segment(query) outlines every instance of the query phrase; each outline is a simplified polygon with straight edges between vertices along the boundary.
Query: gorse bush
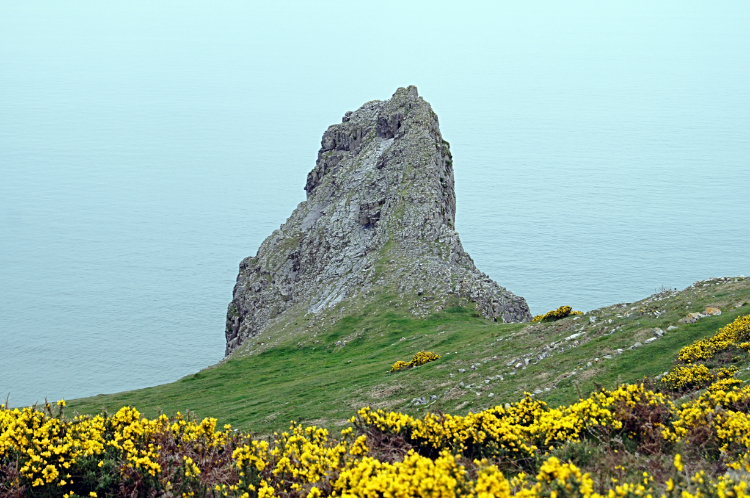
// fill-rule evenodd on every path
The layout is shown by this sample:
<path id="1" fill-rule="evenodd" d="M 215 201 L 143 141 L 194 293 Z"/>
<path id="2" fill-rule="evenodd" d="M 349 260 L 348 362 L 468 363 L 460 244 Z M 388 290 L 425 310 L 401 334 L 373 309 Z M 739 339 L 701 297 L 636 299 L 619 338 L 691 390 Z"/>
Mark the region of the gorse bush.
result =
<path id="1" fill-rule="evenodd" d="M 435 353 L 427 351 L 421 351 L 416 353 L 410 362 L 401 361 L 397 361 L 391 368 L 390 372 L 394 372 L 405 369 L 413 367 L 422 365 L 428 362 L 434 361 L 441 358 L 441 356 Z"/>
<path id="2" fill-rule="evenodd" d="M 707 360 L 712 358 L 718 353 L 736 347 L 740 347 L 750 340 L 750 315 L 739 317 L 733 322 L 722 328 L 709 338 L 699 340 L 681 349 L 678 355 L 679 360 L 686 363 L 691 363 L 701 360 Z"/>
<path id="3" fill-rule="evenodd" d="M 428 362 L 434 361 L 441 358 L 441 356 L 435 353 L 427 351 L 421 351 L 416 353 L 412 359 L 411 364 L 415 366 L 419 366 L 424 364 Z"/>
<path id="4" fill-rule="evenodd" d="M 695 389 L 704 387 L 710 384 L 716 378 L 711 373 L 708 367 L 702 364 L 694 365 L 681 365 L 677 366 L 661 379 L 661 382 L 666 384 L 676 390 Z"/>
<path id="5" fill-rule="evenodd" d="M 406 362 L 400 360 L 395 362 L 390 371 L 394 372 L 407 368 L 411 367 L 413 365 L 409 362 Z"/>
<path id="6" fill-rule="evenodd" d="M 538 315 L 533 317 L 532 322 L 546 322 L 558 320 L 566 317 L 572 315 L 581 315 L 584 313 L 580 311 L 575 311 L 569 306 L 562 306 L 557 309 L 550 311 L 543 315 Z"/>
<path id="7" fill-rule="evenodd" d="M 521 401 L 462 416 L 429 413 L 422 418 L 414 418 L 409 415 L 365 408 L 359 411 L 355 423 L 363 431 L 377 431 L 397 435 L 408 441 L 423 454 L 434 455 L 448 449 L 470 459 L 491 458 L 499 463 L 530 469 L 534 467 L 540 448 L 547 450 L 554 446 L 595 435 L 624 436 L 638 444 L 644 436 L 638 426 L 632 426 L 632 414 L 640 412 L 654 412 L 653 408 L 662 408 L 658 424 L 668 422 L 671 403 L 664 395 L 646 389 L 642 384 L 624 385 L 613 391 L 602 391 L 571 405 L 550 409 L 547 404 L 528 395 Z"/>
<path id="8" fill-rule="evenodd" d="M 227 425 L 223 431 L 216 431 L 216 419 L 205 419 L 199 423 L 178 414 L 170 419 L 163 415 L 153 420 L 144 419 L 136 409 L 126 407 L 111 416 L 105 413 L 95 416 L 76 416 L 71 419 L 64 417 L 64 401 L 58 403 L 57 414 L 48 403 L 40 410 L 29 408 L 11 410 L 0 404 L 0 496 L 89 496 L 143 496 L 154 493 L 207 493 L 207 483 L 213 480 L 217 483 L 236 481 L 236 466 L 230 449 L 244 438 L 231 432 Z"/>
<path id="9" fill-rule="evenodd" d="M 704 395 L 677 408 L 670 399 L 643 384 L 623 385 L 612 391 L 603 390 L 566 407 L 552 408 L 528 395 L 519 402 L 463 416 L 428 414 L 421 418 L 380 410 L 360 409 L 353 425 L 334 437 L 325 429 L 293 424 L 288 431 L 261 440 L 233 431 L 227 426 L 217 431 L 215 419 L 196 420 L 180 415 L 147 420 L 132 408 L 123 408 L 115 414 L 68 418 L 47 406 L 45 410 L 0 408 L 0 493 L 4 496 L 87 497 L 124 496 L 187 496 L 243 498 L 353 496 L 571 497 L 652 496 L 659 492 L 672 496 L 745 496 L 746 482 L 725 476 L 722 469 L 750 470 L 750 387 L 739 387 L 740 381 L 728 378 L 717 381 Z M 568 447 L 591 440 L 621 464 L 608 466 L 609 474 L 596 475 L 550 454 L 555 448 Z M 636 455 L 650 455 L 663 466 L 624 477 L 614 473 Z M 681 448 L 693 464 L 693 473 L 689 475 L 676 448 Z M 393 457 L 394 441 L 400 438 L 403 456 Z M 664 468 L 664 458 L 675 463 Z M 600 464 L 595 457 L 585 462 Z"/>
<path id="10" fill-rule="evenodd" d="M 713 370 L 706 364 L 717 357 L 730 356 L 734 353 L 746 354 L 750 347 L 750 314 L 738 318 L 731 323 L 720 329 L 710 337 L 698 340 L 680 350 L 677 359 L 679 363 L 666 375 L 661 379 L 662 383 L 675 391 L 688 391 L 703 388 L 717 380 L 733 376 L 736 371 L 736 367 L 718 367 L 714 366 Z"/>

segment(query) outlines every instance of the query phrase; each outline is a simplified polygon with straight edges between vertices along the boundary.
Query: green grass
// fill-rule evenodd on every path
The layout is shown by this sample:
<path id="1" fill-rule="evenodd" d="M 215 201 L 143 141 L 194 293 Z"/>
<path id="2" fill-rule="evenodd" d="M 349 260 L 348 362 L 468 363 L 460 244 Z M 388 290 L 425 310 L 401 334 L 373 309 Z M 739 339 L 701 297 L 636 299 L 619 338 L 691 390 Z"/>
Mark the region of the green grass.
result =
<path id="1" fill-rule="evenodd" d="M 236 427 L 262 432 L 267 432 L 288 426 L 290 420 L 321 425 L 341 425 L 354 414 L 356 408 L 379 402 L 380 391 L 404 384 L 403 388 L 395 388 L 399 396 L 409 400 L 422 393 L 423 386 L 431 384 L 454 359 L 449 354 L 445 359 L 394 375 L 386 373 L 397 359 L 409 360 L 419 350 L 441 351 L 463 349 L 468 343 L 523 327 L 519 324 L 502 325 L 473 317 L 473 310 L 468 308 L 454 308 L 447 312 L 434 314 L 427 319 L 411 319 L 391 311 L 378 316 L 364 313 L 342 319 L 324 335 L 318 334 L 319 342 L 311 341 L 300 347 L 290 341 L 249 357 L 232 359 L 170 384 L 110 395 L 101 395 L 69 402 L 69 406 L 81 413 L 95 413 L 105 407 L 111 412 L 125 405 L 135 406 L 148 416 L 152 416 L 160 409 L 166 413 L 190 410 L 200 416 L 214 416 Z M 336 341 L 350 335 L 357 327 L 365 332 L 343 347 L 335 346 Z"/>
<path id="2" fill-rule="evenodd" d="M 132 391 L 69 401 L 69 406 L 81 413 L 97 413 L 105 406 L 111 413 L 125 405 L 135 406 L 147 416 L 190 410 L 200 417 L 213 417 L 237 427 L 263 434 L 288 427 L 290 421 L 329 427 L 343 425 L 360 407 L 371 406 L 418 415 L 431 411 L 463 413 L 522 398 L 524 391 L 542 390 L 536 395 L 552 405 L 570 402 L 602 385 L 609 388 L 669 370 L 680 348 L 712 333 L 738 316 L 750 313 L 750 306 L 734 307 L 737 302 L 750 301 L 750 279 L 718 286 L 691 288 L 657 301 L 650 298 L 626 306 L 616 305 L 596 310 L 588 314 L 543 324 L 503 324 L 479 318 L 471 304 L 454 300 L 446 309 L 422 319 L 412 316 L 393 294 L 382 293 L 365 304 L 343 303 L 335 310 L 343 317 L 331 325 L 309 325 L 308 317 L 296 316 L 270 330 L 265 347 L 246 345 L 227 361 L 170 384 Z M 400 372 L 387 374 L 395 360 L 408 361 L 421 349 L 444 355 L 440 360 Z M 536 358 L 550 343 L 574 344 L 563 339 L 582 329 L 586 331 L 576 346 L 537 362 Z M 719 305 L 725 313 L 686 325 L 677 323 L 687 312 L 704 310 L 707 305 Z M 672 323 L 680 328 L 649 344 L 627 351 L 634 342 L 652 336 L 653 327 L 665 328 Z M 507 363 L 530 353 L 534 359 L 525 368 L 515 369 Z M 438 401 L 428 406 L 414 406 L 413 398 L 434 396 Z M 607 360 L 602 357 L 619 348 L 626 351 Z M 589 324 L 589 316 L 596 316 L 596 324 Z M 736 366 L 745 368 L 746 359 Z M 347 339 L 346 346 L 335 343 Z"/>

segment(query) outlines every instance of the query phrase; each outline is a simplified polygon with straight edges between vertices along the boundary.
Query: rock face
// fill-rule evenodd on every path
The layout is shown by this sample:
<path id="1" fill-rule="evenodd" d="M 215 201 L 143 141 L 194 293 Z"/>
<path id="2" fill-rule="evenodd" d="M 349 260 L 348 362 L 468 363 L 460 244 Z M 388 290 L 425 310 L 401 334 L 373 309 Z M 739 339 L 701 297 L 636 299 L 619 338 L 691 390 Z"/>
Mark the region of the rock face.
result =
<path id="1" fill-rule="evenodd" d="M 348 299 L 370 299 L 379 292 L 388 291 L 404 303 L 404 308 L 419 316 L 441 309 L 451 295 L 472 301 L 483 316 L 509 322 L 528 321 L 531 317 L 526 301 L 506 290 L 476 268 L 471 258 L 464 250 L 454 228 L 456 207 L 452 158 L 448 142 L 443 140 L 436 115 L 429 104 L 419 96 L 415 86 L 398 89 L 390 100 L 368 102 L 354 112 L 347 112 L 340 123 L 329 127 L 323 135 L 316 165 L 308 175 L 306 184 L 307 200 L 299 204 L 288 220 L 262 243 L 256 255 L 242 261 L 227 316 L 226 329 L 226 355 L 230 354 L 247 339 L 259 335 L 272 322 L 288 312 L 319 315 L 327 312 Z"/>

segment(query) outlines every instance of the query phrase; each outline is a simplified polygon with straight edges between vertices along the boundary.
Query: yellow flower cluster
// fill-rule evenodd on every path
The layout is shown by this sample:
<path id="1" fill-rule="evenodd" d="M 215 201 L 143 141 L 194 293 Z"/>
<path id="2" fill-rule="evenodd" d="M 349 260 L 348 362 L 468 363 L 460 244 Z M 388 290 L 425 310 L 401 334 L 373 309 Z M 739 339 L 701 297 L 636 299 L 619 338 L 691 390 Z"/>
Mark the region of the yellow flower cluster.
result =
<path id="1" fill-rule="evenodd" d="M 153 420 L 144 419 L 135 408 L 125 407 L 110 417 L 105 414 L 94 416 L 76 416 L 71 420 L 61 417 L 65 402 L 59 401 L 60 413 L 54 416 L 51 405 L 46 404 L 43 412 L 32 407 L 10 410 L 0 404 L 0 465 L 12 461 L 22 480 L 32 488 L 53 487 L 70 493 L 79 491 L 84 484 L 81 476 L 90 465 L 103 472 L 111 467 L 118 470 L 121 475 L 151 477 L 155 482 L 163 470 L 159 460 L 160 440 L 168 433 L 178 449 L 195 441 L 202 450 L 222 446 L 226 441 L 229 428 L 222 433 L 215 432 L 216 419 L 206 419 L 199 424 L 187 422 L 178 414 L 171 426 L 169 418 L 163 415 Z M 186 458 L 184 462 L 185 477 L 197 476 L 201 471 L 192 459 Z"/>
<path id="2" fill-rule="evenodd" d="M 100 437 L 104 430 L 102 417 L 78 420 L 72 427 L 68 427 L 58 419 L 47 415 L 43 412 L 28 408 L 10 411 L 0 404 L 0 460 L 16 457 L 21 465 L 19 469 L 21 476 L 29 481 L 33 487 L 38 487 L 50 484 L 64 486 L 70 481 L 69 469 L 76 464 L 77 459 L 102 452 L 104 447 Z"/>
<path id="3" fill-rule="evenodd" d="M 410 451 L 403 461 L 393 463 L 383 462 L 371 457 L 365 457 L 341 472 L 333 486 L 333 496 L 349 497 L 391 497 L 396 498 L 419 497 L 474 497 L 472 484 L 469 480 L 465 468 L 457 463 L 455 458 L 449 451 L 444 451 L 434 460 Z M 490 485 L 484 477 L 482 485 L 486 488 Z"/>
<path id="4" fill-rule="evenodd" d="M 701 364 L 689 364 L 685 366 L 677 366 L 661 379 L 662 383 L 666 384 L 671 388 L 678 391 L 688 389 L 697 388 L 701 388 L 711 384 L 715 377 L 705 365 Z"/>
<path id="5" fill-rule="evenodd" d="M 384 497 L 401 498 L 424 497 L 468 498 L 650 498 L 657 495 L 654 488 L 654 477 L 645 471 L 642 475 L 642 479 L 636 482 L 625 482 L 605 490 L 601 494 L 594 491 L 594 481 L 588 473 L 584 473 L 574 464 L 551 457 L 542 462 L 538 472 L 532 480 L 525 473 L 520 473 L 508 480 L 496 466 L 488 465 L 486 461 L 473 461 L 478 469 L 476 480 L 472 481 L 466 469 L 447 451 L 443 451 L 434 460 L 411 451 L 402 462 L 390 463 L 367 457 L 344 470 L 333 484 L 331 496 L 350 498 L 361 497 L 374 498 Z M 707 478 L 702 470 L 690 477 L 685 471 L 679 455 L 675 455 L 673 475 L 664 486 L 666 492 L 661 498 L 697 498 L 706 497 L 729 498 L 747 498 L 747 483 L 723 475 L 714 481 Z M 318 488 L 314 488 L 307 496 L 315 498 L 324 495 Z"/>
<path id="6" fill-rule="evenodd" d="M 422 418 L 414 418 L 405 414 L 363 408 L 358 413 L 358 424 L 364 428 L 371 426 L 382 432 L 400 435 L 420 448 L 437 451 L 448 449 L 461 453 L 468 457 L 487 457 L 516 460 L 533 457 L 539 447 L 546 447 L 552 444 L 578 440 L 591 429 L 612 431 L 623 429 L 622 413 L 630 413 L 636 405 L 669 406 L 669 401 L 661 394 L 648 391 L 641 385 L 623 385 L 613 391 L 602 391 L 568 406 L 549 408 L 546 403 L 532 398 L 529 394 L 521 401 L 462 416 L 429 413 Z"/>
<path id="7" fill-rule="evenodd" d="M 532 322 L 545 322 L 558 320 L 566 317 L 572 315 L 581 315 L 584 313 L 580 311 L 575 311 L 569 306 L 562 306 L 557 309 L 550 311 L 543 315 L 538 315 L 533 317 Z"/>
<path id="8" fill-rule="evenodd" d="M 390 372 L 394 372 L 411 367 L 412 366 L 410 362 L 402 361 L 403 360 L 399 360 L 394 363 L 394 364 L 391 369 Z"/>
<path id="9" fill-rule="evenodd" d="M 593 493 L 593 481 L 588 474 L 583 474 L 573 463 L 564 463 L 555 457 L 551 457 L 542 464 L 536 480 L 537 481 L 533 486 L 525 488 L 522 493 L 516 493 L 516 497 L 520 494 L 536 497 L 543 496 L 560 496 L 585 497 L 600 496 Z M 523 483 L 523 475 L 519 480 Z"/>
<path id="10" fill-rule="evenodd" d="M 674 470 L 668 481 L 659 483 L 647 472 L 635 480 L 596 484 L 593 478 L 578 467 L 546 453 L 556 447 L 588 438 L 592 440 L 638 439 L 644 436 L 637 424 L 659 428 L 662 440 L 689 446 L 694 439 L 700 439 L 702 451 L 713 451 L 712 457 L 737 470 L 750 471 L 750 389 L 729 375 L 714 382 L 702 396 L 677 408 L 666 397 L 639 384 L 621 386 L 611 391 L 603 390 L 570 405 L 553 408 L 527 394 L 522 401 L 463 416 L 429 414 L 420 419 L 396 413 L 363 409 L 358 412 L 359 437 L 350 426 L 336 439 L 325 429 L 292 424 L 290 430 L 265 439 L 252 439 L 231 432 L 227 425 L 220 433 L 213 418 L 198 423 L 180 415 L 147 420 L 134 408 L 123 408 L 113 416 L 79 417 L 69 420 L 29 408 L 11 411 L 0 406 L 0 495 L 12 486 L 38 488 L 40 495 L 64 498 L 121 494 L 255 498 L 286 496 L 315 498 L 336 497 L 585 498 L 648 498 L 663 490 L 662 498 L 746 498 L 747 483 L 725 476 L 712 480 L 702 471 L 689 476 L 680 455 L 674 455 Z M 398 435 L 413 444 L 403 458 L 381 460 L 368 445 L 368 436 L 378 440 L 377 431 Z M 117 460 L 109 472 L 121 478 L 116 488 L 95 487 L 83 477 L 87 471 Z M 10 483 L 2 472 L 18 461 L 18 477 Z M 523 472 L 506 476 L 503 471 L 532 470 L 531 477 Z M 137 475 L 152 479 L 136 484 Z M 653 418 L 653 413 L 666 413 L 665 419 Z M 225 460 L 226 468 L 216 465 Z"/>
<path id="11" fill-rule="evenodd" d="M 320 486 L 332 482 L 341 471 L 351 465 L 352 460 L 359 460 L 368 450 L 365 442 L 366 436 L 359 436 L 352 441 L 353 428 L 343 430 L 339 442 L 332 438 L 327 430 L 313 426 L 305 428 L 299 425 L 293 424 L 289 431 L 275 436 L 272 447 L 265 441 L 254 440 L 235 449 L 232 455 L 239 470 L 239 481 L 235 487 L 241 493 L 246 493 L 250 496 L 273 496 L 275 491 L 273 483 L 283 484 L 286 490 L 298 493 L 307 490 L 314 495 L 320 492 Z"/>
<path id="12" fill-rule="evenodd" d="M 717 331 L 714 335 L 708 338 L 698 340 L 687 346 L 681 349 L 678 355 L 678 359 L 686 363 L 690 363 L 700 360 L 710 359 L 717 353 L 728 349 L 733 346 L 739 347 L 750 339 L 750 315 L 746 315 L 737 318 L 736 320 Z"/>
<path id="13" fill-rule="evenodd" d="M 715 457 L 722 457 L 737 469 L 743 459 L 747 460 L 750 455 L 750 418 L 747 412 L 750 405 L 750 386 L 739 387 L 742 381 L 731 378 L 725 378 L 717 381 L 697 399 L 685 403 L 678 409 L 674 410 L 674 419 L 670 426 L 663 429 L 663 438 L 672 441 L 688 441 L 698 438 L 708 451 L 715 453 Z"/>
<path id="14" fill-rule="evenodd" d="M 735 367 L 724 368 L 712 373 L 707 366 L 698 362 L 702 360 L 708 360 L 714 357 L 717 353 L 729 350 L 731 348 L 750 349 L 750 321 L 750 314 L 738 318 L 731 323 L 720 329 L 710 337 L 698 340 L 682 348 L 678 355 L 678 360 L 687 365 L 676 365 L 670 372 L 662 378 L 661 382 L 674 390 L 681 391 L 699 389 L 707 386 L 720 379 L 731 377 L 736 371 Z"/>
<path id="15" fill-rule="evenodd" d="M 416 353 L 410 362 L 398 361 L 391 368 L 390 372 L 394 372 L 405 369 L 417 366 L 420 366 L 428 362 L 434 361 L 442 357 L 435 353 L 427 351 L 421 351 Z"/>
<path id="16" fill-rule="evenodd" d="M 162 470 L 160 466 L 156 461 L 158 457 L 153 445 L 145 442 L 150 440 L 152 435 L 161 430 L 165 430 L 169 419 L 164 415 L 154 420 L 149 420 L 141 417 L 140 413 L 135 409 L 130 407 L 123 407 L 111 418 L 112 440 L 107 444 L 122 451 L 128 464 L 137 470 L 143 470 L 153 477 Z"/>
<path id="17" fill-rule="evenodd" d="M 410 362 L 415 366 L 419 366 L 424 364 L 428 362 L 434 361 L 442 357 L 435 353 L 427 351 L 421 351 L 416 353 Z"/>

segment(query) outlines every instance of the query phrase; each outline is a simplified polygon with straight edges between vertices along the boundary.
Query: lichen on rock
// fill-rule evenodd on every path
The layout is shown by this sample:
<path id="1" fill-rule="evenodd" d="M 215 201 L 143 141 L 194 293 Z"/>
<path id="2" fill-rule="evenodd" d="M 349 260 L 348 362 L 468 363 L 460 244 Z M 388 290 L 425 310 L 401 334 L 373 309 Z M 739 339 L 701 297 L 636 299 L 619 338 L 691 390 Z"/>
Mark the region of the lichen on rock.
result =
<path id="1" fill-rule="evenodd" d="M 456 201 L 454 187 L 453 162 L 449 144 L 441 135 L 437 116 L 429 104 L 419 96 L 415 86 L 397 90 L 390 100 L 368 102 L 354 112 L 347 112 L 340 123 L 330 126 L 323 135 L 315 167 L 308 175 L 305 187 L 307 200 L 299 204 L 287 221 L 261 244 L 257 255 L 242 260 L 226 322 L 226 355 L 230 354 L 247 339 L 261 334 L 271 322 L 293 308 L 320 315 L 346 299 L 370 299 L 377 290 L 391 289 L 403 299 L 410 300 L 413 314 L 424 315 L 442 308 L 449 296 L 463 297 L 473 302 L 484 317 L 510 322 L 528 321 L 532 318 L 525 300 L 502 287 L 476 268 L 470 256 L 464 251 L 455 228 Z"/>

